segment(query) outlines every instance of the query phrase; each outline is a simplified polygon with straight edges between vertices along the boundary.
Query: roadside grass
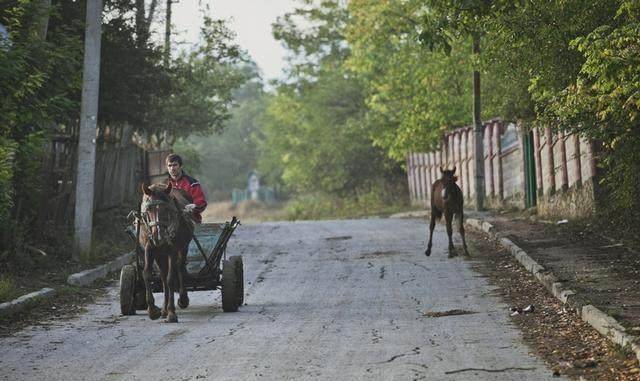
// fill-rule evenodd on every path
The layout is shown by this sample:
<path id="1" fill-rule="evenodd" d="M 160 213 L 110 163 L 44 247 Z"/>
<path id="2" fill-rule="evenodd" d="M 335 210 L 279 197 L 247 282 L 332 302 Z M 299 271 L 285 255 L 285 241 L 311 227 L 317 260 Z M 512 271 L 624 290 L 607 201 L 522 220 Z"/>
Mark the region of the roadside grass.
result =
<path id="1" fill-rule="evenodd" d="M 402 212 L 416 210 L 408 202 L 401 200 L 390 202 L 383 197 L 373 193 L 368 193 L 362 195 L 346 198 L 316 194 L 311 194 L 299 196 L 285 202 L 280 202 L 269 204 L 257 201 L 246 201 L 233 205 L 230 201 L 213 203 L 209 204 L 203 215 L 203 221 L 208 222 L 220 222 L 229 221 L 232 216 L 236 216 L 244 223 L 253 223 L 282 220 L 311 220 L 361 218 L 374 216 L 383 217 Z"/>
<path id="2" fill-rule="evenodd" d="M 249 200 L 233 205 L 231 201 L 218 202 L 210 203 L 203 214 L 203 221 L 206 223 L 221 223 L 226 221 L 230 221 L 233 216 L 239 218 L 242 223 L 253 223 L 278 220 L 286 220 L 286 202 L 277 202 L 269 204 L 257 201 Z"/>
<path id="3" fill-rule="evenodd" d="M 386 217 L 392 214 L 413 210 L 415 209 L 404 199 L 394 199 L 386 195 L 372 191 L 344 198 L 319 194 L 311 194 L 300 196 L 290 201 L 286 208 L 288 220 L 334 219 L 359 218 L 376 216 L 381 217 Z"/>
<path id="4" fill-rule="evenodd" d="M 2 303 L 13 300 L 21 294 L 20 290 L 19 290 L 14 281 L 13 277 L 9 274 L 0 274 L 0 303 Z"/>
<path id="5" fill-rule="evenodd" d="M 128 209 L 115 209 L 95 216 L 94 232 L 91 255 L 77 262 L 72 259 L 72 241 L 70 232 L 57 230 L 52 227 L 45 227 L 40 237 L 36 237 L 29 245 L 23 245 L 26 249 L 0 262 L 0 302 L 5 302 L 45 287 L 55 288 L 59 292 L 67 286 L 66 281 L 69 275 L 104 263 L 134 249 L 133 244 L 124 231 Z M 69 289 L 69 293 L 77 293 L 77 290 Z"/>

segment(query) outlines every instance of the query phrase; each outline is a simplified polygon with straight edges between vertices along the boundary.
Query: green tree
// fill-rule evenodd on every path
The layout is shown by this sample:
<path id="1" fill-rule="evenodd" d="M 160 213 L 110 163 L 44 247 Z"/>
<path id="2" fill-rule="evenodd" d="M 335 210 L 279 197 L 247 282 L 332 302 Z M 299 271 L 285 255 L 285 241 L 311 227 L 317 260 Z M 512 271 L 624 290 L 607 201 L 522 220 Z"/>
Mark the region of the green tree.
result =
<path id="1" fill-rule="evenodd" d="M 243 85 L 233 92 L 234 104 L 231 110 L 231 116 L 224 124 L 224 129 L 220 132 L 212 132 L 207 135 L 201 134 L 176 141 L 175 150 L 187 159 L 189 169 L 206 187 L 209 192 L 209 199 L 228 199 L 233 188 L 245 188 L 249 171 L 257 168 L 257 146 L 254 138 L 260 131 L 266 107 L 266 96 L 257 68 L 252 61 L 236 69 L 246 80 Z M 194 160 L 200 164 L 194 168 Z"/>
<path id="2" fill-rule="evenodd" d="M 584 36 L 575 38 L 571 43 L 573 54 L 580 54 L 582 64 L 576 77 L 563 90 L 546 96 L 542 121 L 580 134 L 602 144 L 598 160 L 602 169 L 601 210 L 606 216 L 606 220 L 614 221 L 619 229 L 624 228 L 638 233 L 640 222 L 640 170 L 640 154 L 637 148 L 640 143 L 640 58 L 640 5 L 634 1 L 620 1 L 616 16 Z"/>
<path id="3" fill-rule="evenodd" d="M 540 113 L 544 113 L 548 99 L 564 89 L 575 80 L 585 60 L 583 56 L 575 49 L 570 48 L 571 41 L 579 37 L 587 35 L 602 25 L 607 25 L 612 21 L 618 6 L 616 0 L 598 1 L 569 0 L 558 2 L 514 2 L 512 6 L 502 8 L 492 14 L 490 19 L 483 23 L 485 35 L 482 60 L 483 65 L 489 76 L 496 78 L 493 91 L 502 95 L 492 99 L 489 106 L 496 115 L 511 119 L 519 119 L 531 122 L 537 120 Z"/>
<path id="4" fill-rule="evenodd" d="M 80 75 L 79 69 L 82 55 L 79 33 L 82 29 L 73 12 L 65 13 L 64 5 L 51 10 L 40 1 L 5 1 L 0 6 L 0 22 L 8 29 L 9 37 L 0 43 L 0 158 L 3 168 L 0 172 L 0 200 L 3 206 L 0 215 L 0 261 L 9 258 L 17 251 L 21 250 L 24 241 L 35 222 L 42 198 L 40 192 L 44 186 L 40 170 L 43 159 L 44 139 L 54 121 L 65 120 L 77 110 Z M 48 27 L 45 35 L 45 23 Z"/>
<path id="5" fill-rule="evenodd" d="M 288 82 L 279 84 L 276 95 L 269 100 L 260 148 L 260 170 L 270 176 L 278 178 L 291 190 L 297 193 L 320 192 L 333 195 L 346 196 L 381 187 L 397 178 L 400 173 L 399 166 L 386 159 L 383 150 L 374 147 L 365 126 L 364 86 L 357 75 L 345 66 L 345 60 L 352 54 L 344 36 L 348 15 L 347 9 L 339 1 L 303 1 L 301 7 L 281 18 L 274 28 L 274 36 L 292 51 Z"/>
<path id="6" fill-rule="evenodd" d="M 353 51 L 347 64 L 364 80 L 367 97 L 367 128 L 375 144 L 383 148 L 394 159 L 403 161 L 407 152 L 425 150 L 438 143 L 445 130 L 471 122 L 471 77 L 470 45 L 467 40 L 459 39 L 450 41 L 448 53 L 426 49 L 420 44 L 421 22 L 424 11 L 424 3 L 418 0 L 408 1 L 389 0 L 385 1 L 355 0 L 349 3 L 350 18 L 347 30 L 347 39 Z"/>

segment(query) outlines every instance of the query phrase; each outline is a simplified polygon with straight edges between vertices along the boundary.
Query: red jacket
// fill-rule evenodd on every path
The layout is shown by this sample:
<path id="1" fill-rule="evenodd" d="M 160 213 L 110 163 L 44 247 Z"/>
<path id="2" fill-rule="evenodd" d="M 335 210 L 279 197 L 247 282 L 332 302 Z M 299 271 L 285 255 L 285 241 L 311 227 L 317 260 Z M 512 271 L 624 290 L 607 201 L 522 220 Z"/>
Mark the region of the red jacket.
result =
<path id="1" fill-rule="evenodd" d="M 184 190 L 192 197 L 193 201 L 196 206 L 193 213 L 193 217 L 196 222 L 201 223 L 202 219 L 201 213 L 205 210 L 207 204 L 204 193 L 198 180 L 184 173 L 182 175 L 179 179 L 175 180 L 169 176 L 166 181 L 167 184 L 171 183 L 172 187 Z"/>

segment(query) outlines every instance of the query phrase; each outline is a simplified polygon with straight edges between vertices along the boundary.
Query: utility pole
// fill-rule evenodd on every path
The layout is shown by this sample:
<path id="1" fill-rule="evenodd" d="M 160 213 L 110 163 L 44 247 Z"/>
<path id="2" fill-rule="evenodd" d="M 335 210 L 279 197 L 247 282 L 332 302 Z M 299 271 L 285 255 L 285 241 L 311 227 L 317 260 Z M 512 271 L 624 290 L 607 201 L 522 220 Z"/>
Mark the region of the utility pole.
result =
<path id="1" fill-rule="evenodd" d="M 83 82 L 78 147 L 75 197 L 74 242 L 73 259 L 77 261 L 90 253 L 92 234 L 94 190 L 96 144 L 96 133 L 98 110 L 98 102 L 100 74 L 101 28 L 102 0 L 87 0 L 84 57 Z"/>
<path id="2" fill-rule="evenodd" d="M 171 8 L 172 4 L 172 0 L 166 0 L 166 12 L 165 31 L 165 35 L 164 58 L 164 63 L 165 67 L 169 67 L 171 55 L 171 20 L 172 12 Z"/>
<path id="3" fill-rule="evenodd" d="M 481 119 L 481 105 L 480 82 L 480 74 L 478 70 L 474 68 L 473 75 L 473 113 L 474 135 L 475 144 L 474 146 L 475 168 L 475 207 L 477 211 L 484 210 L 485 179 L 484 162 L 484 131 Z M 473 33 L 473 54 L 477 57 L 480 53 L 480 38 L 478 33 Z"/>

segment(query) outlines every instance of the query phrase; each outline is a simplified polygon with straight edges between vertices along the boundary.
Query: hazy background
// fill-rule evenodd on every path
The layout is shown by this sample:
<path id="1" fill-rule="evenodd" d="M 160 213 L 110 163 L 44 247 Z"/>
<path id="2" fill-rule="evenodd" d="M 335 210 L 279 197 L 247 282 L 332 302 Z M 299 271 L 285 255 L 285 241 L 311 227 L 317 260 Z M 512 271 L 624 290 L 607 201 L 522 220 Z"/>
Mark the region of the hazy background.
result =
<path id="1" fill-rule="evenodd" d="M 278 43 L 272 36 L 271 25 L 277 18 L 294 9 L 296 1 L 292 0 L 205 0 L 201 1 L 191 0 L 183 0 L 173 4 L 173 19 L 172 23 L 177 33 L 176 40 L 183 40 L 187 42 L 194 43 L 198 41 L 200 28 L 202 21 L 202 14 L 200 10 L 208 5 L 210 8 L 209 15 L 215 18 L 221 18 L 229 20 L 229 26 L 237 35 L 236 41 L 242 48 L 247 50 L 251 57 L 258 65 L 264 75 L 264 79 L 273 79 L 279 77 L 284 66 L 285 48 Z"/>

